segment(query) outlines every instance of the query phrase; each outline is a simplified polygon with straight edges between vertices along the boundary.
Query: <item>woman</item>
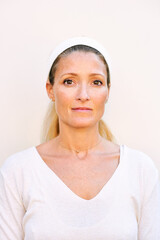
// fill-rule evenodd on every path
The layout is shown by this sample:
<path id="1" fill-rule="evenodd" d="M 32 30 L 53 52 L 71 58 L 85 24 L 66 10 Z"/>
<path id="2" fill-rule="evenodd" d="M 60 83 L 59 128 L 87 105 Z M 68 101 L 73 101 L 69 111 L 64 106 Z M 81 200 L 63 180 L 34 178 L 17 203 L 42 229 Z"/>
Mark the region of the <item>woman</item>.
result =
<path id="1" fill-rule="evenodd" d="M 38 146 L 30 148 L 9 157 L 1 168 L 0 193 L 0 232 L 2 240 L 48 240 L 52 239 L 61 240 L 91 240 L 160 240 L 160 188 L 158 171 L 150 158 L 146 154 L 125 145 L 119 145 L 114 142 L 112 134 L 101 119 L 109 96 L 110 86 L 110 76 L 107 56 L 105 50 L 100 44 L 89 38 L 81 37 L 70 39 L 60 44 L 53 52 L 49 63 L 46 87 L 48 95 L 52 102 L 51 109 L 47 118 L 50 122 L 49 127 L 46 122 L 46 141 Z"/>

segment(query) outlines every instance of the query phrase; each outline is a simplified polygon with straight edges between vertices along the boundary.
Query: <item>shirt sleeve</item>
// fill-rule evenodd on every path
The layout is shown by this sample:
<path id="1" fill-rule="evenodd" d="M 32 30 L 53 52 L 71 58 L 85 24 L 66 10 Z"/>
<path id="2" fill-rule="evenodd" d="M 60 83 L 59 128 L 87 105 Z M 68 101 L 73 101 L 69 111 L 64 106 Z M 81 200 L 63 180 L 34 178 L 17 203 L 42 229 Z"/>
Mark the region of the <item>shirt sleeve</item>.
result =
<path id="1" fill-rule="evenodd" d="M 149 162 L 148 166 L 146 170 L 144 170 L 143 187 L 142 192 L 143 190 L 143 199 L 141 209 L 141 215 L 139 223 L 139 235 L 138 240 L 160 240 L 160 184 L 159 175 L 158 171 L 151 160 L 149 160 Z"/>
<path id="2" fill-rule="evenodd" d="M 23 240 L 24 238 L 23 233 L 22 222 L 24 214 L 25 211 L 21 200 L 17 191 L 17 187 L 15 181 L 14 183 L 13 178 L 11 182 L 7 177 L 5 179 L 5 177 L 1 170 L 0 171 L 0 239 L 7 240 Z"/>

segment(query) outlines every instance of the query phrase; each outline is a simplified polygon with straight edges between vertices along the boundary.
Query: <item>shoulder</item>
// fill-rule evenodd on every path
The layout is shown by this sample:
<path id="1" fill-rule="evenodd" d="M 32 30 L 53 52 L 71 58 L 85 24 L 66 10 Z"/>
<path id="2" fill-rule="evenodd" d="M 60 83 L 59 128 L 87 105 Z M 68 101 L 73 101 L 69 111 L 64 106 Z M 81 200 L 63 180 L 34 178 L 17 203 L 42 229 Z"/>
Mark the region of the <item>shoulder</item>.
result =
<path id="1" fill-rule="evenodd" d="M 21 170 L 26 168 L 30 166 L 28 165 L 32 165 L 34 157 L 35 151 L 34 147 L 31 147 L 24 150 L 13 154 L 6 159 L 3 164 L 1 168 L 0 169 L 1 173 L 9 175 L 10 174 L 15 173 L 13 172 L 17 173 Z"/>
<path id="2" fill-rule="evenodd" d="M 159 173 L 157 168 L 153 160 L 150 156 L 143 152 L 139 150 L 132 148 L 131 148 L 126 145 L 124 145 L 125 150 L 124 153 L 125 157 L 124 155 L 129 171 L 130 169 L 130 172 L 134 172 L 135 175 L 138 175 L 146 181 L 147 181 L 148 177 L 150 179 L 154 179 L 152 180 L 155 181 L 159 178 Z"/>
<path id="3" fill-rule="evenodd" d="M 153 167 L 154 169 L 155 165 L 153 159 L 148 155 L 145 153 L 139 150 L 129 147 L 126 145 L 124 145 L 125 151 L 125 157 L 127 157 L 130 162 L 136 164 L 142 165 L 146 165 L 146 167 Z"/>

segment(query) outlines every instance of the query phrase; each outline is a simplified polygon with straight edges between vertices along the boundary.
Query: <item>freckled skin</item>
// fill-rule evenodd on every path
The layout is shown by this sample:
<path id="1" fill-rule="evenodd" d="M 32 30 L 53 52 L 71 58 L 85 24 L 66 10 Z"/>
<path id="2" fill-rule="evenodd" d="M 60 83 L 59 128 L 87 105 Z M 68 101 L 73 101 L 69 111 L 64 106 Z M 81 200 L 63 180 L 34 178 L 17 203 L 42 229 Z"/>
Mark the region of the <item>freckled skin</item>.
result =
<path id="1" fill-rule="evenodd" d="M 105 107 L 105 104 L 108 98 L 109 94 L 109 90 L 107 86 L 107 76 L 106 67 L 100 58 L 96 54 L 92 53 L 77 52 L 73 52 L 67 56 L 60 59 L 57 68 L 55 75 L 55 81 L 53 86 L 48 90 L 49 96 L 55 101 L 55 105 L 57 113 L 59 117 L 60 124 L 62 123 L 70 126 L 79 128 L 84 127 L 89 127 L 97 124 L 103 115 Z M 88 107 L 92 108 L 92 111 L 86 112 L 76 112 L 71 109 L 75 107 Z M 68 83 L 63 81 L 69 79 Z M 73 73 L 77 75 L 69 74 Z"/>

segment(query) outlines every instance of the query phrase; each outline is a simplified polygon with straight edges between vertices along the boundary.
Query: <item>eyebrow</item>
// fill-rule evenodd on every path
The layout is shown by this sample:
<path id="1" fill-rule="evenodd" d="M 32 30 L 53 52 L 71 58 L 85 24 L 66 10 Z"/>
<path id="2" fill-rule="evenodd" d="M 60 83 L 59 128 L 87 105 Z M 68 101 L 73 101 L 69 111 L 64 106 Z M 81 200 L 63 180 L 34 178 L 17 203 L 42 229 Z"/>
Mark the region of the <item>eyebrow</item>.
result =
<path id="1" fill-rule="evenodd" d="M 105 77 L 105 75 L 100 73 L 93 73 L 89 74 L 90 76 L 99 75 L 103 77 Z M 66 73 L 60 76 L 63 77 L 65 75 L 69 75 L 78 76 L 78 74 L 74 73 Z"/>

